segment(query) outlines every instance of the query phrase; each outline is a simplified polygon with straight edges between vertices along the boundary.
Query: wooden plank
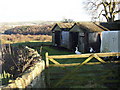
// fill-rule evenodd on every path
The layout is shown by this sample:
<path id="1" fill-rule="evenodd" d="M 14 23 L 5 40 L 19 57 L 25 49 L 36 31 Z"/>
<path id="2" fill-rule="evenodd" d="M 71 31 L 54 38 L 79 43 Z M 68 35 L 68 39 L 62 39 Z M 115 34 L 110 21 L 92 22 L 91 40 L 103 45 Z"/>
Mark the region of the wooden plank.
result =
<path id="1" fill-rule="evenodd" d="M 100 57 L 104 57 L 111 56 L 120 56 L 120 52 L 113 52 L 109 53 L 94 53 L 96 54 Z"/>
<path id="2" fill-rule="evenodd" d="M 81 65 L 81 63 L 74 63 L 70 64 L 50 64 L 49 66 L 61 67 L 66 66 L 74 66 Z M 88 63 L 84 64 L 86 65 L 94 65 L 101 64 L 101 62 L 90 62 Z M 113 63 L 120 63 L 120 61 L 111 61 L 112 64 Z M 110 62 L 104 62 L 106 63 L 110 63 Z"/>
<path id="3" fill-rule="evenodd" d="M 72 55 L 61 55 L 57 56 L 59 55 L 48 56 L 49 58 L 60 59 L 73 58 L 83 58 L 88 57 L 92 54 L 82 54 L 78 55 L 74 54 Z"/>
<path id="4" fill-rule="evenodd" d="M 48 59 L 51 61 L 56 64 L 61 64 L 59 63 L 53 59 Z"/>
<path id="5" fill-rule="evenodd" d="M 49 61 L 48 56 L 48 52 L 45 53 L 46 61 L 46 67 L 49 67 Z"/>
<path id="6" fill-rule="evenodd" d="M 58 67 L 69 66 L 74 66 L 81 65 L 81 63 L 74 63 L 70 64 L 61 64 L 57 65 L 55 64 L 51 64 L 48 66 L 53 66 L 57 67 L 58 65 Z M 96 62 L 92 63 L 86 63 L 87 65 L 100 64 L 102 63 L 100 62 Z"/>
<path id="7" fill-rule="evenodd" d="M 98 60 L 103 63 L 106 63 L 104 60 L 97 56 L 97 54 L 94 54 L 94 57 Z"/>
<path id="8" fill-rule="evenodd" d="M 91 54 L 97 54 L 99 58 L 100 57 L 104 57 L 115 56 L 120 56 L 120 52 L 113 52 L 111 53 L 94 53 L 82 54 L 78 55 L 74 54 L 70 55 L 58 55 L 60 56 L 56 55 L 48 56 L 48 58 L 60 59 L 71 58 L 85 58 L 91 56 Z"/>

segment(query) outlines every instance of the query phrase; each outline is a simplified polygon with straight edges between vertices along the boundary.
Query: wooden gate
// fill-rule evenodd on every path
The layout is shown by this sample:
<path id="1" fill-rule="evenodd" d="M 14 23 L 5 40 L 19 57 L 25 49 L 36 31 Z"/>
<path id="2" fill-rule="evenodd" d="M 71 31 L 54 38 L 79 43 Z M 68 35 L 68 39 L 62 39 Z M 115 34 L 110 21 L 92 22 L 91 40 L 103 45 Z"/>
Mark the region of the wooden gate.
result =
<path id="1" fill-rule="evenodd" d="M 95 64 L 108 63 L 113 62 L 111 63 L 116 63 L 120 62 L 120 61 L 105 61 L 100 57 L 105 57 L 116 56 L 116 57 L 120 56 L 120 52 L 116 53 L 117 52 L 109 53 L 93 53 L 85 54 L 75 55 L 77 54 L 73 55 L 75 54 L 71 55 L 55 55 L 49 56 L 47 51 L 45 55 L 46 57 L 46 67 L 53 66 L 72 66 L 79 65 L 90 64 L 88 65 Z M 65 64 L 61 64 L 57 61 L 54 59 L 67 59 L 68 58 L 88 58 L 86 60 L 81 63 L 77 63 Z M 96 58 L 99 62 L 89 62 L 92 58 Z M 53 62 L 55 64 L 49 64 L 49 61 Z"/>

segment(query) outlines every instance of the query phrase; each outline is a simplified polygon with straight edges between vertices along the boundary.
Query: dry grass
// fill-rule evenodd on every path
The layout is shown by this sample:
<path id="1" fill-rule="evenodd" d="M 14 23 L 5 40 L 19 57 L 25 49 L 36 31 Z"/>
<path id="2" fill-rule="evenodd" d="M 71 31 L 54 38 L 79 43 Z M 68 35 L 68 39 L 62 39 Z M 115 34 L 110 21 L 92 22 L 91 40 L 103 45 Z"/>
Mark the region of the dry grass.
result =
<path id="1" fill-rule="evenodd" d="M 1 43 L 4 44 L 9 44 L 23 42 L 29 42 L 33 41 L 46 42 L 51 42 L 52 40 L 52 36 L 48 35 L 25 35 L 15 34 L 17 35 L 11 34 L 13 35 L 1 35 Z"/>

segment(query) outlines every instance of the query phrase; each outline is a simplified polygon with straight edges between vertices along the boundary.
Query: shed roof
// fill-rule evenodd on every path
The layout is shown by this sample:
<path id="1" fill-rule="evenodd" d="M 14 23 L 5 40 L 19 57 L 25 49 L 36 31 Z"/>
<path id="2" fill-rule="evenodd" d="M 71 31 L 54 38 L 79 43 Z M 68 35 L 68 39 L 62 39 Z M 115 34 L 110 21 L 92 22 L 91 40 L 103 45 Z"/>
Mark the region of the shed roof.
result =
<path id="1" fill-rule="evenodd" d="M 80 28 L 84 29 L 90 32 L 97 32 L 108 31 L 110 30 L 96 23 L 92 22 L 79 22 L 75 24 L 79 26 L 79 28 Z"/>
<path id="2" fill-rule="evenodd" d="M 56 23 L 55 25 L 54 23 L 52 30 L 54 30 L 57 25 L 61 30 L 69 30 L 73 27 L 75 23 Z"/>
<path id="3" fill-rule="evenodd" d="M 118 21 L 116 22 L 101 22 L 100 25 L 105 26 L 103 27 L 107 28 L 112 31 L 116 30 L 120 30 L 120 22 Z"/>
<path id="4" fill-rule="evenodd" d="M 73 28 L 71 27 L 75 24 L 73 23 L 57 23 L 57 25 L 61 28 Z"/>

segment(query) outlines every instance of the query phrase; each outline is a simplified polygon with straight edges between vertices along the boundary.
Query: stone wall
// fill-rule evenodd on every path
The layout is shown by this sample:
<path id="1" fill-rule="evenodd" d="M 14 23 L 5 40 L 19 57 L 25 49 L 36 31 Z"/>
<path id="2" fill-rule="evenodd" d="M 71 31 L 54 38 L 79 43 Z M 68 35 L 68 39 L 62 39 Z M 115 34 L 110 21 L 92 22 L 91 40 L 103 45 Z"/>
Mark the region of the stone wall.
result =
<path id="1" fill-rule="evenodd" d="M 38 59 L 36 63 L 35 61 L 35 64 L 25 71 L 21 76 L 16 78 L 16 80 L 12 80 L 11 83 L 6 86 L 1 87 L 4 89 L 7 88 L 23 88 L 30 87 L 31 86 L 31 82 L 38 76 L 40 76 L 40 75 L 45 68 L 45 64 L 44 60 L 40 60 L 40 58 L 38 58 L 39 60 Z M 37 58 L 39 56 L 37 55 L 36 55 Z M 35 58 L 35 54 L 34 57 Z"/>
<path id="2" fill-rule="evenodd" d="M 25 72 L 23 74 L 21 77 L 15 78 L 17 79 L 11 82 L 13 83 L 7 84 L 9 85 L 2 88 L 25 88 L 29 85 L 30 85 L 33 80 L 38 76 L 42 73 L 41 72 L 45 69 L 45 64 L 43 60 L 41 60 L 41 61 L 35 64 L 35 65 Z"/>

